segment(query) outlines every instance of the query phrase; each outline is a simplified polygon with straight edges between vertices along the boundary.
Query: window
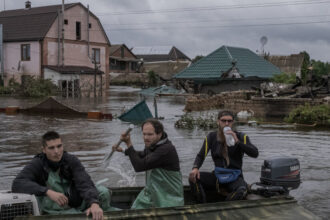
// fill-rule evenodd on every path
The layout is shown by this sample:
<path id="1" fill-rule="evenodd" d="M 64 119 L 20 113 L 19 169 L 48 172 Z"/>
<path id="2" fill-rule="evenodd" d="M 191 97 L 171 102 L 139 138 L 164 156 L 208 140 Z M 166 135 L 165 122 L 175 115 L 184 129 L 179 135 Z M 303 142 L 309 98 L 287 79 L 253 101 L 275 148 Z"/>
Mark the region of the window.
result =
<path id="1" fill-rule="evenodd" d="M 80 22 L 76 22 L 76 40 L 80 40 L 81 38 L 81 23 Z"/>
<path id="2" fill-rule="evenodd" d="M 29 61 L 30 59 L 30 44 L 22 44 L 21 47 L 21 60 L 24 61 Z"/>
<path id="3" fill-rule="evenodd" d="M 110 58 L 110 69 L 113 70 L 117 70 L 118 68 L 117 64 L 117 60 L 113 59 Z"/>
<path id="4" fill-rule="evenodd" d="M 98 64 L 100 63 L 100 49 L 96 48 L 92 48 L 92 62 Z"/>
<path id="5" fill-rule="evenodd" d="M 137 71 L 137 62 L 131 62 L 131 70 L 133 71 Z"/>
<path id="6" fill-rule="evenodd" d="M 68 25 L 68 19 L 64 19 L 64 24 L 67 25 Z"/>
<path id="7" fill-rule="evenodd" d="M 92 24 L 90 22 L 88 25 L 89 28 L 92 28 Z"/>
<path id="8" fill-rule="evenodd" d="M 124 53 L 124 47 L 122 45 L 121 50 L 121 57 L 123 58 L 125 54 Z"/>

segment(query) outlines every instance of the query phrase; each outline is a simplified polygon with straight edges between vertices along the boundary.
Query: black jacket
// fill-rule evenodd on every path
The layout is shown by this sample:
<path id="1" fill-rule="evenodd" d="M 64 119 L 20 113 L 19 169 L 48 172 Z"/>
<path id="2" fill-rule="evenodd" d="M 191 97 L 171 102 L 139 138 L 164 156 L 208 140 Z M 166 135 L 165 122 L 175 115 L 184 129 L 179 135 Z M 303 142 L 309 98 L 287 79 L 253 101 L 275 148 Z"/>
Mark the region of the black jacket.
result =
<path id="1" fill-rule="evenodd" d="M 135 151 L 133 146 L 129 148 L 125 151 L 125 155 L 128 155 L 133 166 L 136 172 L 144 171 L 156 168 L 161 168 L 172 171 L 180 171 L 179 158 L 176 150 L 174 145 L 168 140 L 166 132 L 163 135 L 160 141 L 154 145 L 146 148 L 142 151 Z"/>
<path id="2" fill-rule="evenodd" d="M 223 147 L 222 143 L 219 141 L 218 132 L 215 131 L 208 134 L 207 136 L 208 148 L 205 156 L 205 139 L 202 147 L 200 151 L 197 155 L 195 159 L 194 166 L 192 167 L 199 169 L 202 165 L 208 152 L 211 150 L 212 159 L 213 159 L 215 167 L 220 167 L 234 169 L 238 169 L 242 170 L 242 161 L 244 153 L 251 157 L 258 157 L 258 149 L 252 144 L 246 135 L 246 144 L 244 144 L 244 134 L 240 132 L 235 132 L 239 140 L 234 146 L 228 147 L 229 166 L 226 165 L 226 161 L 221 154 L 221 147 Z"/>
<path id="3" fill-rule="evenodd" d="M 51 170 L 46 154 L 42 153 L 35 156 L 29 164 L 25 166 L 21 172 L 17 176 L 14 180 L 12 186 L 12 192 L 18 193 L 22 193 L 33 194 L 37 196 L 45 196 L 45 194 L 48 189 L 46 182 L 48 178 L 48 174 Z M 78 193 L 78 199 L 82 198 L 86 202 L 88 207 L 93 203 L 99 203 L 98 196 L 98 192 L 95 186 L 90 177 L 85 170 L 85 169 L 77 157 L 64 151 L 62 159 L 59 166 L 60 170 L 59 174 L 61 178 L 68 180 L 74 191 Z"/>

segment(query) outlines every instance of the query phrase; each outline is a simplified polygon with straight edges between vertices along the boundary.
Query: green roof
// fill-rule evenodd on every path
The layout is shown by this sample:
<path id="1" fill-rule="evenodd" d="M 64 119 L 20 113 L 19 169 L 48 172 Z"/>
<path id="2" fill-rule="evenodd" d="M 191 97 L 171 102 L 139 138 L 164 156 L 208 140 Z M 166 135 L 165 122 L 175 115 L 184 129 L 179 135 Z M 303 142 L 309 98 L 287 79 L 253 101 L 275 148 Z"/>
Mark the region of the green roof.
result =
<path id="1" fill-rule="evenodd" d="M 195 63 L 185 69 L 174 76 L 173 78 L 180 79 L 206 80 L 213 79 L 219 79 L 222 74 L 226 72 L 232 68 L 232 62 L 236 60 L 236 67 L 239 73 L 245 77 L 255 76 L 263 78 L 267 78 L 271 77 L 275 74 L 281 73 L 280 69 L 256 54 L 249 49 L 236 47 L 222 46 L 213 52 L 199 60 Z"/>

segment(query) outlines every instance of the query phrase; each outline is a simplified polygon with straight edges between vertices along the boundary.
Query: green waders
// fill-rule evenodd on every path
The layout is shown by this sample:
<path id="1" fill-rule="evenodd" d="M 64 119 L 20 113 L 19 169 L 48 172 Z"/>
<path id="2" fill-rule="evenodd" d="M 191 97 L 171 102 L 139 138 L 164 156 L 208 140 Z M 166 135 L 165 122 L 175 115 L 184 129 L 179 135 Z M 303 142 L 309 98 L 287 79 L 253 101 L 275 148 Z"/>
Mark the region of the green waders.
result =
<path id="1" fill-rule="evenodd" d="M 155 207 L 164 207 L 183 206 L 184 204 L 182 177 L 181 173 L 178 171 L 170 171 L 160 168 L 156 168 L 146 172 L 146 184 L 145 188 L 141 191 L 132 205 L 131 209 L 141 209 Z"/>
<path id="2" fill-rule="evenodd" d="M 59 206 L 56 202 L 52 201 L 49 197 L 45 196 L 40 196 L 42 197 L 38 197 L 38 203 L 42 214 L 70 214 L 81 213 L 88 208 L 84 200 L 79 207 L 73 208 L 69 207 L 68 205 L 64 206 Z M 50 189 L 64 194 L 69 191 L 69 181 L 60 178 L 58 172 L 54 172 L 50 171 L 48 176 L 47 185 Z M 100 207 L 105 211 L 110 211 L 115 209 L 110 206 L 110 194 L 107 188 L 103 186 L 96 186 L 99 193 L 99 197 Z"/>

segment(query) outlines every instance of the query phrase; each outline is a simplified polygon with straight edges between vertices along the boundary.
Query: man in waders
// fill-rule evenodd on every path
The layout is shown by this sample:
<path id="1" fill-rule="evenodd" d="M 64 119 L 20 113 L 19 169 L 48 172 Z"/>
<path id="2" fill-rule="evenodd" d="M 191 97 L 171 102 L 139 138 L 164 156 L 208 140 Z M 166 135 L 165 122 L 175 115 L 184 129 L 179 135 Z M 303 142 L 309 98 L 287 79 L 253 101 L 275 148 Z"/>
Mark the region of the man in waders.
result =
<path id="1" fill-rule="evenodd" d="M 131 207 L 133 209 L 140 209 L 154 207 L 165 207 L 180 206 L 184 205 L 182 178 L 180 170 L 178 155 L 174 145 L 171 142 L 164 131 L 163 125 L 157 120 L 153 119 L 149 119 L 142 124 L 142 129 L 145 148 L 143 151 L 136 151 L 133 146 L 129 134 L 126 135 L 125 133 L 121 135 L 121 140 L 126 143 L 127 147 L 124 154 L 128 156 L 136 172 L 146 171 L 146 187 L 141 191 Z M 122 153 L 123 149 L 117 146 L 113 146 L 113 149 Z"/>
<path id="2" fill-rule="evenodd" d="M 256 158 L 258 155 L 258 150 L 250 141 L 248 137 L 243 133 L 235 131 L 232 131 L 234 120 L 234 116 L 232 112 L 228 111 L 221 111 L 218 115 L 218 131 L 215 131 L 208 134 L 204 141 L 203 145 L 194 162 L 193 168 L 189 176 L 189 181 L 193 192 L 198 202 L 205 203 L 206 201 L 205 191 L 216 191 L 220 194 L 226 196 L 225 199 L 229 201 L 232 200 L 237 200 L 244 199 L 247 193 L 247 183 L 244 181 L 242 173 L 243 154 Z M 214 172 L 200 172 L 199 170 L 203 163 L 210 150 L 215 167 Z M 233 143 L 226 143 L 231 141 Z"/>
<path id="3" fill-rule="evenodd" d="M 14 180 L 12 186 L 12 192 L 21 193 L 33 194 L 37 196 L 39 206 L 43 214 L 61 214 L 80 213 L 85 211 L 87 216 L 91 214 L 93 219 L 98 220 L 103 219 L 103 210 L 107 211 L 111 210 L 110 203 L 110 195 L 107 188 L 100 186 L 95 186 L 85 169 L 77 157 L 64 151 L 61 139 L 58 133 L 53 131 L 49 131 L 42 136 L 42 153 L 36 155 L 30 163 L 26 165 Z"/>

